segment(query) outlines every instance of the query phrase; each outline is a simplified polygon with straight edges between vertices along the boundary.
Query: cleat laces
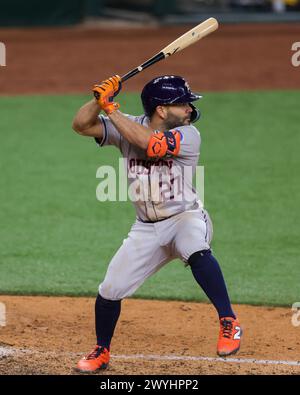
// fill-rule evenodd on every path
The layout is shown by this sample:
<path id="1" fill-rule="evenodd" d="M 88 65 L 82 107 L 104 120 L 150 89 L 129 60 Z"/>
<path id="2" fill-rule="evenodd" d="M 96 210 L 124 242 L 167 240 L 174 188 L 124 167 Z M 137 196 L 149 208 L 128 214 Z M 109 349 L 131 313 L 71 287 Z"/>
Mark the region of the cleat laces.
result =
<path id="1" fill-rule="evenodd" d="M 222 323 L 222 336 L 229 339 L 232 337 L 232 333 L 233 327 L 232 321 L 227 320 L 223 320 Z"/>
<path id="2" fill-rule="evenodd" d="M 92 352 L 85 357 L 86 360 L 89 360 L 98 358 L 100 354 L 104 352 L 104 347 L 96 347 Z"/>

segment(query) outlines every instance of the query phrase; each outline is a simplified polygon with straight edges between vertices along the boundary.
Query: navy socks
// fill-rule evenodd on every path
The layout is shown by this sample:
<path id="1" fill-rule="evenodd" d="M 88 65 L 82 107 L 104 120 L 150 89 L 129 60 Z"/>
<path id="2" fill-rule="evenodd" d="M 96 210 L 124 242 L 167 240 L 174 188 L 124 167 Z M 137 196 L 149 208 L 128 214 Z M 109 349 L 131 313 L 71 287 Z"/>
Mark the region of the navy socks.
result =
<path id="1" fill-rule="evenodd" d="M 206 250 L 202 251 L 199 251 L 191 255 L 188 261 L 191 267 L 194 278 L 201 287 L 216 309 L 219 315 L 219 318 L 226 317 L 231 317 L 236 318 L 231 306 L 225 283 L 219 264 L 212 254 L 210 250 Z"/>
<path id="2" fill-rule="evenodd" d="M 108 300 L 103 298 L 98 294 L 95 305 L 95 315 L 96 327 L 97 345 L 105 347 L 108 349 L 110 348 L 111 339 L 112 339 L 117 322 L 120 314 L 121 308 L 121 300 L 114 301 Z"/>

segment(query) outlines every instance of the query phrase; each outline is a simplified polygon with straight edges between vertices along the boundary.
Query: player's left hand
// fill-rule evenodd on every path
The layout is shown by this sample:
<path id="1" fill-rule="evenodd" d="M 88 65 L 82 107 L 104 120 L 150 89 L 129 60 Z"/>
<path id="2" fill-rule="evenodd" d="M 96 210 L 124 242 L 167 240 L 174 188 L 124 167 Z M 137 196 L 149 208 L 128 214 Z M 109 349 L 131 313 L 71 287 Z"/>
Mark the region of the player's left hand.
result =
<path id="1" fill-rule="evenodd" d="M 114 102 L 113 99 L 120 91 L 122 86 L 121 81 L 121 77 L 117 75 L 114 76 L 109 78 L 110 79 L 105 80 L 99 85 L 94 85 L 93 89 L 94 95 L 98 103 L 102 110 L 104 110 L 108 115 L 115 111 L 120 107 L 119 103 Z"/>

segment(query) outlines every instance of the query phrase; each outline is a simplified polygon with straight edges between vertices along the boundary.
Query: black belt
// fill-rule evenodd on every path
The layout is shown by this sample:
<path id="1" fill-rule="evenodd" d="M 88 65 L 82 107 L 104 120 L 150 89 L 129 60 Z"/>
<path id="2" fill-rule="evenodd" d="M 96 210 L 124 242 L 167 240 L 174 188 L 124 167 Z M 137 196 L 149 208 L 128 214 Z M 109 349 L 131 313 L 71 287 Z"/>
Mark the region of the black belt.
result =
<path id="1" fill-rule="evenodd" d="M 139 218 L 137 218 L 140 222 L 145 223 L 152 223 L 161 222 L 173 217 L 176 215 L 178 214 L 176 214 L 165 218 L 154 221 L 146 221 Z"/>
<path id="2" fill-rule="evenodd" d="M 146 221 L 139 218 L 137 218 L 140 222 L 145 223 L 152 223 L 161 222 L 176 216 L 177 215 L 182 213 L 185 211 L 182 211 L 182 212 L 174 214 L 174 215 L 158 220 L 154 221 Z M 206 216 L 202 208 L 202 212 L 204 215 L 206 221 Z"/>

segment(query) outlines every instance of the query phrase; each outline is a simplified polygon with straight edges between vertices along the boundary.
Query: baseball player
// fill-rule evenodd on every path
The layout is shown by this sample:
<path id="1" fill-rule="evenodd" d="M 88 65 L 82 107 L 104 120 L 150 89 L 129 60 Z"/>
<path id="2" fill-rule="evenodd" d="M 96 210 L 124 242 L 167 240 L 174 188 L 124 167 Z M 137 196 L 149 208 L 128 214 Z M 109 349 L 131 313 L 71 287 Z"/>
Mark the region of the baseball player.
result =
<path id="1" fill-rule="evenodd" d="M 136 211 L 136 219 L 127 237 L 110 262 L 104 279 L 100 285 L 95 305 L 95 316 L 97 344 L 93 350 L 78 362 L 77 369 L 81 372 L 94 372 L 108 367 L 110 356 L 110 345 L 121 310 L 121 300 L 133 294 L 144 281 L 173 259 L 180 258 L 186 266 L 190 266 L 194 278 L 204 291 L 216 309 L 220 320 L 220 328 L 217 350 L 218 356 L 227 356 L 235 353 L 239 350 L 242 331 L 238 320 L 232 308 L 219 264 L 211 252 L 212 224 L 209 216 L 192 185 L 192 178 L 186 170 L 191 169 L 190 175 L 194 173 L 199 158 L 201 140 L 199 132 L 192 124 L 199 119 L 200 113 L 193 103 L 201 97 L 191 91 L 188 84 L 182 77 L 170 75 L 158 77 L 150 81 L 143 89 L 141 97 L 145 113 L 141 116 L 125 115 L 119 110 L 120 106 L 114 99 L 121 89 L 121 78 L 116 75 L 93 87 L 95 98 L 80 108 L 73 121 L 73 129 L 82 135 L 94 137 L 100 148 L 112 144 L 120 150 L 125 160 L 129 189 L 135 191 L 133 201 Z M 102 110 L 106 115 L 98 115 Z"/>

